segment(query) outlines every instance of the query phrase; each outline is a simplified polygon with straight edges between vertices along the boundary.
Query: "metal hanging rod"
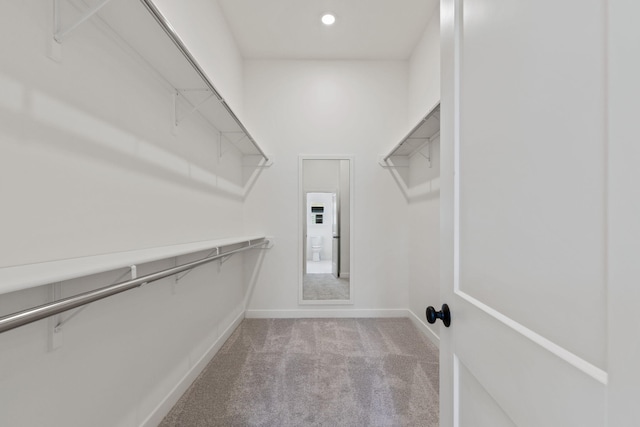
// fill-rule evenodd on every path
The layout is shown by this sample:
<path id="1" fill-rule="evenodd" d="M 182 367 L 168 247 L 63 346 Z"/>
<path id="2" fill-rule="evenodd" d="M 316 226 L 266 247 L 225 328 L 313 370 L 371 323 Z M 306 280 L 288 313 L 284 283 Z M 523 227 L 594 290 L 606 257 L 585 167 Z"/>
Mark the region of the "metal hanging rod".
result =
<path id="1" fill-rule="evenodd" d="M 265 239 L 261 239 L 257 244 L 250 241 L 248 245 L 237 249 L 221 253 L 195 261 L 123 282 L 114 284 L 49 303 L 4 316 L 0 318 L 0 333 L 43 319 L 47 317 L 109 297 L 176 274 L 189 270 L 235 253 L 265 245 L 270 241 Z"/>
<path id="2" fill-rule="evenodd" d="M 266 163 L 269 159 L 259 146 L 239 119 L 212 84 L 199 64 L 191 54 L 182 40 L 177 34 L 163 14 L 156 7 L 151 0 L 140 0 L 147 9 L 176 46 L 191 65 L 207 86 L 237 124 L 247 136 L 247 137 L 263 157 Z"/>

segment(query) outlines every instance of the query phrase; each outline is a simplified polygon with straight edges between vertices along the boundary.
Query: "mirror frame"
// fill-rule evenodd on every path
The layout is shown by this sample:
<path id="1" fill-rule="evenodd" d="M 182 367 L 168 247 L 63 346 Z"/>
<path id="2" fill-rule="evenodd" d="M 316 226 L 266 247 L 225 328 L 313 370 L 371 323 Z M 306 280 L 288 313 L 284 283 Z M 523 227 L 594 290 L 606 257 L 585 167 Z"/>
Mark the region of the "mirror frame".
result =
<path id="1" fill-rule="evenodd" d="M 354 261 L 354 216 L 355 209 L 354 198 L 354 170 L 355 156 L 351 155 L 300 155 L 298 171 L 299 175 L 298 180 L 298 266 L 298 301 L 299 305 L 354 305 L 354 275 L 354 266 L 356 265 Z M 304 183 L 304 171 L 303 166 L 305 160 L 349 160 L 349 188 L 350 192 L 349 197 L 350 208 L 349 223 L 350 227 L 349 240 L 349 254 L 350 258 L 349 275 L 349 299 L 345 300 L 303 300 L 303 294 L 304 264 L 306 261 L 304 258 L 304 247 L 305 243 L 303 226 L 305 225 L 306 211 L 306 205 Z"/>

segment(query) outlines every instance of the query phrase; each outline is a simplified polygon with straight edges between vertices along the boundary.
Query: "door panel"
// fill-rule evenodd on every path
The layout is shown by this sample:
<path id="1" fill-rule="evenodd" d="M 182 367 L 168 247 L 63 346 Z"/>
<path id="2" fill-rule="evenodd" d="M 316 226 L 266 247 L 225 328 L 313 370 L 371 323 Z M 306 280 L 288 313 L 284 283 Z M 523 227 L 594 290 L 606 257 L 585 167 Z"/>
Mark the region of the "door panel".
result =
<path id="1" fill-rule="evenodd" d="M 441 134 L 442 188 L 442 300 L 452 309 L 452 328 L 441 328 L 441 418 L 443 426 L 507 425 L 600 427 L 605 423 L 606 365 L 606 120 L 604 35 L 606 26 L 605 0 L 524 0 L 445 0 L 442 4 L 442 69 Z"/>
<path id="2" fill-rule="evenodd" d="M 460 425 L 466 426 L 483 427 L 518 427 L 514 423 L 490 395 L 474 377 L 468 369 L 458 360 L 456 360 L 456 369 L 458 373 L 459 389 L 459 398 L 460 404 L 464 407 L 461 413 Z"/>
<path id="3" fill-rule="evenodd" d="M 566 0 L 560 1 L 464 0 L 462 14 L 459 168 L 460 172 L 460 289 L 602 368 L 605 364 L 605 321 L 591 313 L 600 312 L 605 299 L 605 156 L 604 39 L 605 14 L 603 1 Z M 563 314 L 563 322 L 551 322 L 540 310 Z M 579 26 L 573 18 L 577 9 L 581 11 Z"/>
<path id="4" fill-rule="evenodd" d="M 497 319 L 489 309 L 466 295 L 457 293 L 454 299 L 456 303 L 455 313 L 465 313 L 456 317 L 454 343 L 456 356 L 473 375 L 504 413 L 520 427 L 559 426 L 602 426 L 604 421 L 604 398 L 606 373 L 575 358 L 565 351 L 506 318 Z M 463 399 L 460 393 L 460 407 L 471 404 Z M 461 426 L 475 426 L 472 422 Z"/>

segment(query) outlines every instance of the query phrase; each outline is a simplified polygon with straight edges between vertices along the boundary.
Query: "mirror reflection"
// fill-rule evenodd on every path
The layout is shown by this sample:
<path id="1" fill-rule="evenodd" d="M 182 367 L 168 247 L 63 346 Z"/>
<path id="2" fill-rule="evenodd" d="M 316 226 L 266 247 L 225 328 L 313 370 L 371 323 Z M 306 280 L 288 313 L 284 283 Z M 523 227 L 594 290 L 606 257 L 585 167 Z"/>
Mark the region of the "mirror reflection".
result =
<path id="1" fill-rule="evenodd" d="M 351 297 L 350 274 L 350 213 L 351 209 L 350 178 L 350 159 L 303 159 L 301 164 L 302 168 L 302 184 L 303 234 L 302 278 L 301 291 L 303 301 L 349 301 Z"/>

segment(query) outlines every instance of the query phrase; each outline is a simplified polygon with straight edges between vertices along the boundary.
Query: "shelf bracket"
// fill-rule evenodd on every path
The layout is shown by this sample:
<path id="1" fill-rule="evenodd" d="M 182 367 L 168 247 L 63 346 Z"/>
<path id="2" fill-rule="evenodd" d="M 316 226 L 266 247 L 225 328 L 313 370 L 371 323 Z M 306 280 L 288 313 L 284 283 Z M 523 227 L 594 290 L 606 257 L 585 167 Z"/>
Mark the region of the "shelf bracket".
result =
<path id="1" fill-rule="evenodd" d="M 175 278 L 175 282 L 176 284 L 182 279 L 186 276 L 193 271 L 192 268 L 191 270 L 187 270 L 187 271 L 180 275 L 176 275 Z M 205 258 L 207 258 L 214 255 L 219 255 L 220 251 L 219 252 L 219 248 L 215 248 L 206 255 Z"/>
<path id="2" fill-rule="evenodd" d="M 177 89 L 174 93 L 174 108 L 173 113 L 174 117 L 174 127 L 176 127 L 185 119 L 191 115 L 196 112 L 212 98 L 216 95 L 206 88 L 204 89 Z M 203 92 L 210 93 L 205 98 L 205 99 L 195 105 L 191 104 L 191 102 L 183 94 L 187 92 Z M 181 95 L 191 108 L 181 117 L 179 117 L 178 109 L 178 101 Z"/>
<path id="3" fill-rule="evenodd" d="M 418 154 L 425 158 L 427 160 L 429 169 L 430 168 L 432 168 L 432 159 L 431 161 L 432 155 L 432 143 L 431 145 L 432 140 L 430 139 L 429 139 L 426 145 L 428 152 L 428 154 L 426 154 L 421 150 L 425 147 L 424 146 L 418 149 L 414 154 Z"/>
<path id="4" fill-rule="evenodd" d="M 254 249 L 261 250 L 267 250 L 273 248 L 274 244 L 274 238 L 272 237 L 266 237 L 265 241 L 264 242 L 265 245 L 261 247 L 257 247 Z M 249 241 L 249 245 L 253 245 L 253 241 Z"/>
<path id="5" fill-rule="evenodd" d="M 426 155 L 420 150 L 416 152 L 418 154 L 425 158 L 428 162 L 429 169 L 430 168 L 432 167 L 431 156 L 431 144 L 428 144 L 428 149 L 429 153 L 430 154 Z"/>
<path id="6" fill-rule="evenodd" d="M 59 348 L 62 344 L 62 338 L 63 326 L 91 305 L 92 304 L 86 304 L 77 309 L 67 317 L 63 319 L 61 314 L 51 317 L 50 323 L 51 327 L 49 333 L 49 350 L 51 351 Z M 137 265 L 131 265 L 128 270 L 121 274 L 112 284 L 116 284 L 130 274 L 132 280 L 137 278 Z M 53 301 L 58 301 L 61 297 L 61 283 L 56 283 L 52 285 L 50 292 Z"/>
<path id="7" fill-rule="evenodd" d="M 220 273 L 222 268 L 222 265 L 234 255 L 234 253 L 233 253 L 226 256 L 224 256 L 218 259 L 218 273 Z"/>
<path id="8" fill-rule="evenodd" d="M 56 325 L 59 324 L 61 317 L 61 313 L 53 316 L 49 317 L 48 321 L 47 334 L 48 337 L 47 344 L 48 353 L 54 351 L 62 346 L 62 330 L 57 329 Z M 53 283 L 49 286 L 49 301 L 53 302 L 59 300 L 61 297 L 61 282 Z"/>
<path id="9" fill-rule="evenodd" d="M 274 162 L 273 161 L 272 156 L 269 156 L 269 161 L 250 162 L 248 159 L 259 157 L 261 160 L 265 158 L 260 154 L 247 154 L 243 156 L 243 160 L 242 167 L 248 167 L 256 169 L 261 169 L 268 168 L 272 166 Z"/>
<path id="10" fill-rule="evenodd" d="M 69 34 L 93 16 L 103 7 L 112 0 L 103 0 L 84 12 L 78 20 L 67 28 L 63 29 L 61 28 L 60 19 L 60 0 L 53 0 L 54 6 L 54 10 L 53 14 L 54 18 L 54 32 L 53 37 L 56 42 L 60 44 Z"/>
<path id="11" fill-rule="evenodd" d="M 405 156 L 394 156 L 397 163 L 390 162 L 391 156 L 386 159 L 384 156 L 380 156 L 378 160 L 378 164 L 384 168 L 392 169 L 407 168 L 409 167 L 408 158 Z M 404 163 L 406 164 L 399 164 Z"/>
<path id="12" fill-rule="evenodd" d="M 223 256 L 223 257 L 219 259 L 219 265 L 220 267 L 229 259 L 234 255 L 232 254 L 231 254 L 227 256 Z"/>
<path id="13" fill-rule="evenodd" d="M 258 247 L 255 249 L 270 249 L 273 247 L 273 243 L 272 239 L 268 239 L 263 242 L 264 246 Z M 220 267 L 229 259 L 234 255 L 235 255 L 235 253 L 231 253 L 230 255 L 224 256 L 219 259 L 219 270 L 220 272 Z M 253 246 L 254 242 L 250 240 L 248 243 L 248 246 Z"/>
<path id="14" fill-rule="evenodd" d="M 239 131 L 231 131 L 227 132 L 220 132 L 220 135 L 224 137 L 232 146 L 238 150 L 237 145 L 235 145 L 239 143 L 247 137 L 246 133 Z M 219 140 L 220 145 L 219 150 L 219 156 L 221 159 L 224 153 L 222 143 L 222 137 Z M 241 136 L 234 141 L 229 137 L 233 135 L 238 135 L 238 134 Z"/>

